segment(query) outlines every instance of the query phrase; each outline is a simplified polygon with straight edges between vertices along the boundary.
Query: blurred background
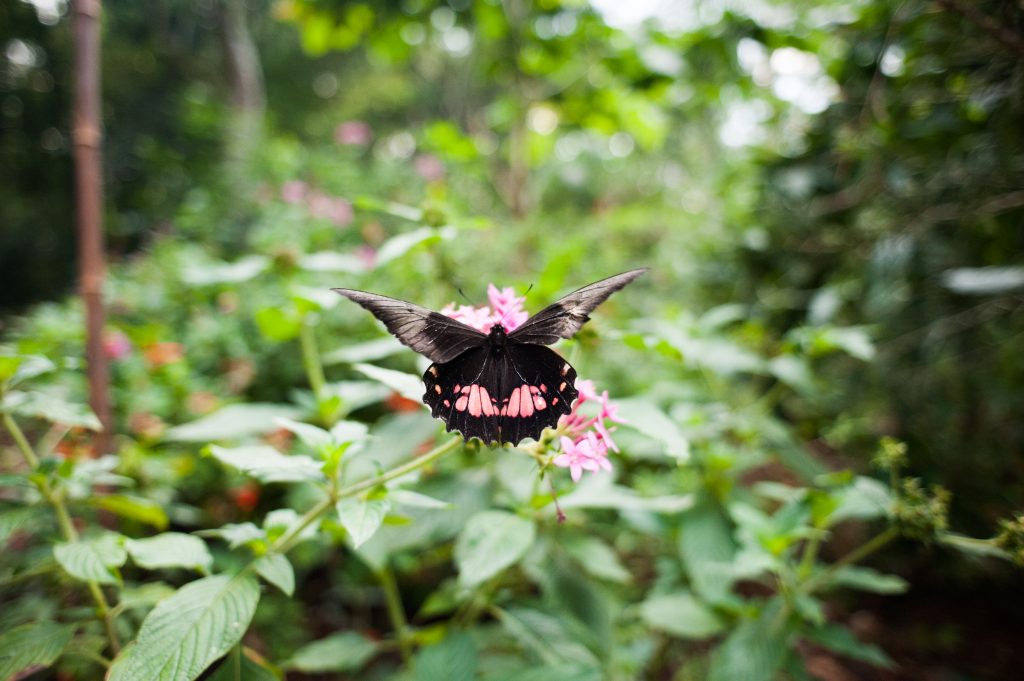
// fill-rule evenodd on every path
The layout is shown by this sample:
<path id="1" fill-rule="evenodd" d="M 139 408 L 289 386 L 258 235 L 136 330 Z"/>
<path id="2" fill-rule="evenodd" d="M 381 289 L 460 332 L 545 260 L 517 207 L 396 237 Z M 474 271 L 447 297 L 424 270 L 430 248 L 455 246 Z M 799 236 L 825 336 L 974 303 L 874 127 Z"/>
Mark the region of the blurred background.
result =
<path id="1" fill-rule="evenodd" d="M 366 0 L 105 0 L 102 18 L 102 97 L 108 316 L 105 346 L 111 365 L 118 452 L 155 498 L 178 506 L 177 525 L 206 528 L 273 508 L 281 497 L 189 460 L 197 450 L 175 428 L 231 403 L 305 403 L 306 372 L 295 342 L 312 313 L 329 382 L 350 380 L 350 362 L 370 359 L 413 372 L 414 359 L 355 344 L 384 337 L 367 313 L 323 297 L 330 285 L 366 289 L 440 308 L 449 302 L 484 304 L 487 283 L 516 287 L 534 311 L 563 292 L 631 267 L 650 266 L 651 274 L 610 300 L 571 347 L 580 375 L 661 417 L 643 427 L 687 444 L 685 460 L 663 461 L 641 433 L 623 438 L 620 484 L 647 491 L 746 496 L 766 482 L 810 486 L 826 472 L 848 469 L 878 477 L 870 462 L 885 435 L 907 443 L 909 475 L 951 492 L 945 524 L 965 536 L 992 538 L 1024 503 L 1024 4 L 1011 0 L 630 0 Z M 48 355 L 64 369 L 53 389 L 82 398 L 82 310 L 78 299 L 71 143 L 72 40 L 69 4 L 62 0 L 5 0 L 0 6 L 0 338 L 22 351 Z M 898 594 L 847 594 L 829 599 L 823 613 L 882 646 L 892 663 L 879 667 L 806 648 L 804 679 L 1010 679 L 1022 668 L 1020 574 L 1011 564 L 936 542 L 896 541 L 870 560 L 878 569 L 904 577 L 911 587 Z M 607 512 L 595 521 L 634 577 L 611 597 L 625 608 L 665 575 L 663 544 L 675 542 L 676 524 Z M 360 571 L 328 588 L 323 556 L 313 555 L 304 598 L 280 601 L 263 622 L 288 622 L 266 647 L 281 656 L 331 627 L 318 602 L 359 603 Z M 710 645 L 683 635 L 616 667 L 615 678 L 704 679 Z M 419 603 L 435 576 L 412 555 L 398 563 L 404 590 Z M 368 401 L 362 420 L 392 424 L 411 407 L 396 396 Z M 857 523 L 838 529 L 823 555 L 840 556 L 869 531 Z M 435 432 L 428 419 L 394 436 L 413 443 Z M 88 437 L 61 444 L 88 449 Z"/>

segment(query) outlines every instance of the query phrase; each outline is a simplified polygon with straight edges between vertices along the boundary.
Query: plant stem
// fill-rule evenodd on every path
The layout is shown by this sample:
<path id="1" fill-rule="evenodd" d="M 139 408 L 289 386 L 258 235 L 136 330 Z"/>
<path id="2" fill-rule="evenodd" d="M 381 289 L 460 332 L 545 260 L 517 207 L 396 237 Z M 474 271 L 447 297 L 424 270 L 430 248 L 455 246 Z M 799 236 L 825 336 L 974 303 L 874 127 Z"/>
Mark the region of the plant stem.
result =
<path id="1" fill-rule="evenodd" d="M 285 554 L 297 543 L 302 532 L 321 517 L 320 516 L 334 506 L 336 499 L 329 495 L 308 510 L 300 519 L 298 523 L 293 526 L 276 540 L 270 549 L 271 552 Z"/>
<path id="2" fill-rule="evenodd" d="M 324 373 L 317 346 L 315 335 L 315 327 L 312 314 L 307 314 L 302 322 L 299 335 L 303 365 L 312 390 L 318 401 L 322 399 L 326 382 Z"/>
<path id="3" fill-rule="evenodd" d="M 394 576 L 389 567 L 385 564 L 376 574 L 381 584 L 385 597 L 389 616 L 396 635 L 403 659 L 407 664 L 411 657 L 411 643 L 409 639 L 409 631 L 404 609 Z"/>
<path id="4" fill-rule="evenodd" d="M 891 527 L 848 553 L 824 570 L 800 585 L 800 590 L 804 593 L 809 593 L 825 582 L 839 570 L 847 566 L 861 561 L 873 553 L 877 551 L 900 535 L 895 528 Z"/>
<path id="5" fill-rule="evenodd" d="M 62 497 L 51 487 L 48 479 L 43 475 L 35 484 L 44 498 L 54 511 L 62 534 L 65 540 L 72 543 L 79 540 L 79 536 Z M 111 649 L 116 655 L 120 650 L 120 643 L 114 624 L 114 618 L 111 607 L 98 583 L 94 581 L 87 581 L 87 586 L 96 604 L 98 612 L 104 622 Z M 28 440 L 16 422 L 8 413 L 3 413 L 2 418 L 4 426 L 11 434 L 29 467 L 34 471 L 38 469 L 40 462 Z"/>
<path id="6" fill-rule="evenodd" d="M 422 455 L 402 465 L 373 478 L 365 480 L 340 490 L 337 494 L 338 499 L 345 498 L 403 476 L 434 461 L 457 447 L 462 441 L 461 437 L 455 436 L 447 442 Z"/>

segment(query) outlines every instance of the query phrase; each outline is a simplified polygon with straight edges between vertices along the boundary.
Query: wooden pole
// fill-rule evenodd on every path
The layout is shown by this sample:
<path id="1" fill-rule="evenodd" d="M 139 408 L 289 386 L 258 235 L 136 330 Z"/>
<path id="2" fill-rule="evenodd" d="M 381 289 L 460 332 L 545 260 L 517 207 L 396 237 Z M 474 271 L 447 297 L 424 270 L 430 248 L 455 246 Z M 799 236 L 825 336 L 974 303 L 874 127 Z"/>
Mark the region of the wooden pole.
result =
<path id="1" fill-rule="evenodd" d="M 103 197 L 101 151 L 102 133 L 100 119 L 100 26 L 101 0 L 73 0 L 73 23 L 75 70 L 73 133 L 76 189 L 76 219 L 81 292 L 85 309 L 86 337 L 86 357 L 90 404 L 103 426 L 96 439 L 96 452 L 101 455 L 110 451 L 112 422 L 109 395 L 109 371 L 102 340 L 105 320 L 102 294 L 105 271 L 103 223 Z"/>

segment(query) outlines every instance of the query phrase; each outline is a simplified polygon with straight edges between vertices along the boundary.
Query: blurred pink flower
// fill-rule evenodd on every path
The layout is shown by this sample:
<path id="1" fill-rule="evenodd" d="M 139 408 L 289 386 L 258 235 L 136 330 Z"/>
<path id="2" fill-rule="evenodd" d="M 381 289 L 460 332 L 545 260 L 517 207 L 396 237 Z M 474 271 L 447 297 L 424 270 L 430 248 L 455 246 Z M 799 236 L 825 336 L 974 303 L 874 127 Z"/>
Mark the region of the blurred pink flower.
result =
<path id="1" fill-rule="evenodd" d="M 493 283 L 488 285 L 488 296 L 491 307 L 483 306 L 476 308 L 466 305 L 457 307 L 452 303 L 442 309 L 441 313 L 475 328 L 484 333 L 488 333 L 494 324 L 501 324 L 507 332 L 511 332 L 523 323 L 529 317 L 522 306 L 525 301 L 525 297 L 516 297 L 513 288 L 498 289 Z"/>
<path id="2" fill-rule="evenodd" d="M 367 270 L 371 269 L 376 266 L 377 256 L 377 251 L 373 247 L 364 244 L 358 247 L 355 252 L 356 255 Z"/>
<path id="3" fill-rule="evenodd" d="M 329 196 L 319 191 L 309 193 L 308 202 L 309 213 L 315 218 L 330 220 L 340 227 L 350 224 L 354 216 L 352 205 L 349 201 L 343 198 Z"/>
<path id="4" fill-rule="evenodd" d="M 133 346 L 127 335 L 117 329 L 104 334 L 103 343 L 103 350 L 107 357 L 114 360 L 118 360 L 123 358 L 130 354 Z"/>
<path id="5" fill-rule="evenodd" d="M 517 328 L 528 318 L 528 313 L 522 308 L 526 297 L 516 297 L 514 290 L 510 287 L 499 290 L 493 283 L 488 285 L 488 296 L 490 304 L 494 312 L 493 316 L 495 323 L 499 323 L 509 332 Z"/>
<path id="6" fill-rule="evenodd" d="M 427 181 L 437 181 L 442 179 L 445 175 L 445 169 L 440 159 L 431 154 L 421 154 L 414 158 L 414 166 L 415 172 Z"/>
<path id="7" fill-rule="evenodd" d="M 334 138 L 337 143 L 344 145 L 366 146 L 371 141 L 372 135 L 372 130 L 367 122 L 356 120 L 341 122 L 335 129 L 334 134 Z"/>
<path id="8" fill-rule="evenodd" d="M 281 197 L 284 202 L 290 204 L 297 204 L 303 201 L 306 195 L 309 186 L 304 182 L 297 180 L 292 180 L 282 184 L 281 193 Z"/>

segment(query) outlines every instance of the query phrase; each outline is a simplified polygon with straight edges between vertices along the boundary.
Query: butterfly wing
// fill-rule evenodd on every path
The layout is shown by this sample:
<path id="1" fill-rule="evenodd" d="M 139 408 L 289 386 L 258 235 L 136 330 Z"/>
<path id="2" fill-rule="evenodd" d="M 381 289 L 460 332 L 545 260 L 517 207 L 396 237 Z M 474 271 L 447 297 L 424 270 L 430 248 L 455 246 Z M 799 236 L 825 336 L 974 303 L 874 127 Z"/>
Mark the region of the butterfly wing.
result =
<path id="1" fill-rule="evenodd" d="M 451 361 L 431 365 L 423 376 L 426 390 L 423 400 L 431 409 L 432 416 L 444 420 L 448 431 L 458 430 L 467 440 L 475 436 L 486 443 L 495 442 L 517 444 L 527 436 L 537 440 L 545 428 L 555 426 L 562 415 L 568 414 L 578 394 L 575 387 L 576 371 L 554 351 L 542 346 L 511 344 L 498 353 L 486 347 L 470 350 Z"/>
<path id="2" fill-rule="evenodd" d="M 469 326 L 436 312 L 408 302 L 376 294 L 348 289 L 336 288 L 332 290 L 364 307 L 377 317 L 399 341 L 434 362 L 442 363 L 451 361 L 468 350 L 486 344 L 487 336 Z"/>
<path id="3" fill-rule="evenodd" d="M 585 286 L 567 295 L 530 318 L 508 335 L 510 339 L 522 343 L 544 345 L 550 345 L 561 339 L 567 339 L 575 335 L 589 318 L 589 313 L 613 294 L 647 271 L 647 267 L 621 273 Z"/>

